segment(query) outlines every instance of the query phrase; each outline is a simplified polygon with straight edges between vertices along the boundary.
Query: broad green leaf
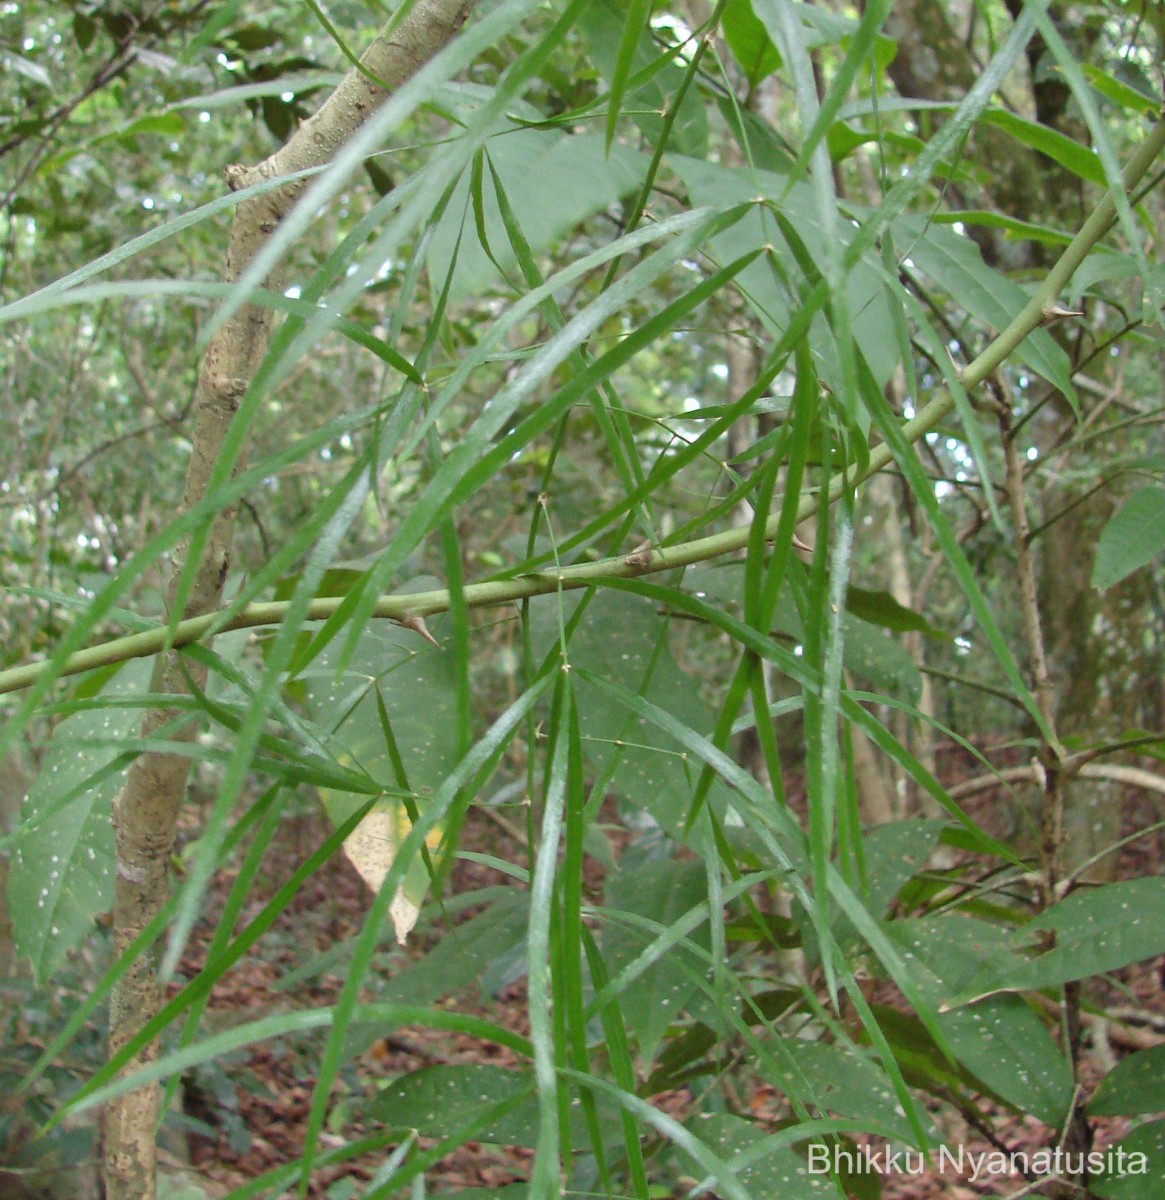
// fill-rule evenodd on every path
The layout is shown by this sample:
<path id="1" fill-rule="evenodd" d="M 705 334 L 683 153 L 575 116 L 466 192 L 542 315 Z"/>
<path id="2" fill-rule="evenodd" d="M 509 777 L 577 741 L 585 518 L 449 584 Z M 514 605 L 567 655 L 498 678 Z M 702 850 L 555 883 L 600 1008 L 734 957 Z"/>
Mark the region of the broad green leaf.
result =
<path id="1" fill-rule="evenodd" d="M 1089 1101 L 1087 1108 L 1090 1116 L 1130 1115 L 1136 1116 L 1154 1113 L 1165 1113 L 1165 1043 L 1132 1054 L 1118 1062 L 1104 1077 Z"/>
<path id="2" fill-rule="evenodd" d="M 743 109 L 728 96 L 717 96 L 717 106 L 721 116 L 747 160 L 760 169 L 778 172 L 789 169 L 793 161 L 787 147 L 773 126 L 748 109 Z"/>
<path id="3" fill-rule="evenodd" d="M 556 131 L 508 128 L 485 143 L 490 162 L 500 178 L 515 217 L 533 253 L 541 254 L 585 218 L 603 210 L 636 189 L 648 160 L 639 152 L 618 142 L 606 153 L 601 135 L 590 131 L 571 136 Z M 452 269 L 451 301 L 473 294 L 498 277 L 497 269 L 472 231 L 473 218 L 466 218 L 470 181 L 467 175 L 456 187 L 449 203 L 429 242 L 427 267 L 438 291 Z M 503 269 L 509 269 L 515 262 L 489 171 L 483 180 L 484 226 L 489 245 Z M 554 188 L 544 186 L 547 179 L 555 180 Z"/>
<path id="4" fill-rule="evenodd" d="M 1105 1153 L 1105 1170 L 1089 1181 L 1089 1190 L 1104 1200 L 1165 1200 L 1165 1120 L 1143 1123 Z"/>
<path id="5" fill-rule="evenodd" d="M 418 634 L 380 622 L 367 630 L 348 669 L 337 679 L 334 672 L 335 648 L 331 647 L 302 679 L 308 711 L 329 735 L 328 743 L 340 766 L 356 764 L 397 794 L 378 800 L 345 842 L 345 853 L 375 896 L 411 826 L 410 811 L 418 812 L 457 761 L 456 688 L 450 655 L 425 643 Z M 414 924 L 429 883 L 427 865 L 419 858 L 410 863 L 391 903 L 390 911 L 398 941 L 403 943 Z M 365 794 L 321 788 L 321 801 L 334 828 L 366 800 Z M 386 740 L 376 693 L 382 700 L 405 778 L 398 778 L 394 750 Z M 425 842 L 434 851 L 441 842 L 443 824 L 430 831 Z M 414 794 L 410 801 L 400 797 L 401 790 Z"/>
<path id="6" fill-rule="evenodd" d="M 945 636 L 920 614 L 902 605 L 887 591 L 865 589 L 852 584 L 847 585 L 845 603 L 846 610 L 863 621 L 897 632 L 915 631 L 938 637 Z"/>
<path id="7" fill-rule="evenodd" d="M 878 690 L 914 703 L 921 693 L 921 676 L 911 657 L 898 640 L 884 630 L 853 617 L 846 613 L 841 623 L 844 633 L 844 663 L 847 670 L 851 670 Z"/>
<path id="8" fill-rule="evenodd" d="M 913 703 L 921 691 L 921 677 L 911 657 L 900 642 L 884 630 L 845 611 L 842 615 L 844 665 L 877 690 Z M 786 593 L 781 596 L 774 614 L 773 628 L 800 644 L 805 642 L 806 632 L 791 596 Z"/>
<path id="9" fill-rule="evenodd" d="M 1071 1101 L 1073 1085 L 1069 1067 L 1040 1018 L 1018 996 L 991 995 L 969 1006 L 940 1012 L 939 1024 L 955 1058 L 996 1094 L 1053 1126 L 1060 1124 Z M 913 973 L 924 994 L 937 1002 L 964 993 L 989 990 L 982 982 L 1001 980 L 1025 968 L 1026 961 L 1010 951 L 1004 929 L 971 917 L 945 916 L 891 922 L 887 927 L 890 936 L 907 950 Z"/>
<path id="10" fill-rule="evenodd" d="M 724 1159 L 730 1168 L 735 1167 L 739 1180 L 750 1196 L 788 1200 L 824 1200 L 828 1197 L 836 1197 L 838 1193 L 827 1171 L 811 1172 L 807 1167 L 805 1158 L 787 1146 L 776 1146 L 767 1151 L 754 1152 L 743 1167 L 735 1165 L 734 1160 L 756 1147 L 764 1138 L 764 1131 L 756 1124 L 741 1117 L 726 1113 L 704 1112 L 689 1122 L 691 1132 Z M 680 1154 L 688 1175 L 698 1178 L 705 1174 L 693 1158 Z"/>
<path id="11" fill-rule="evenodd" d="M 505 975 L 508 979 L 520 974 L 524 966 L 524 944 L 528 914 L 527 898 L 524 891 L 512 889 L 479 914 L 460 924 L 444 930 L 434 944 L 412 962 L 393 972 L 377 992 L 377 999 L 401 1005 L 434 1006 L 436 1001 L 468 988 L 479 989 L 491 998 L 487 985 L 500 964 L 512 967 Z M 355 1058 L 386 1033 L 384 1023 L 372 1025 L 353 1025 L 344 1052 Z"/>
<path id="12" fill-rule="evenodd" d="M 1055 933 L 1055 947 L 1025 964 L 1014 979 L 1004 981 L 1005 985 L 1042 988 L 1117 970 L 1165 952 L 1165 877 L 1150 877 L 1110 883 L 1097 888 L 1075 892 L 1017 930 L 1011 941 L 1017 948 L 1034 944 L 1048 931 Z"/>
<path id="13" fill-rule="evenodd" d="M 1104 526 L 1099 537 L 1091 582 L 1094 587 L 1106 589 L 1116 584 L 1157 557 L 1165 547 L 1165 488 L 1147 487 L 1134 492 Z"/>
<path id="14" fill-rule="evenodd" d="M 421 104 L 433 99 L 438 90 L 482 50 L 502 37 L 534 7 L 533 0 L 503 0 L 466 29 L 390 95 L 350 139 L 337 150 L 326 171 L 306 189 L 294 207 L 267 238 L 238 281 L 236 299 L 221 307 L 205 335 L 208 339 L 246 300 L 249 290 L 263 280 L 297 240 L 315 223 L 320 208 L 342 191 L 369 153 L 379 148 L 387 136 Z M 463 137 L 452 143 L 449 152 L 429 162 L 428 169 L 416 176 L 416 187 L 396 189 L 384 199 L 391 202 L 398 193 L 405 193 L 398 216 L 388 223 L 367 253 L 380 265 L 396 253 L 404 237 L 415 233 L 431 216 L 440 199 L 471 158 L 477 140 L 499 118 L 546 52 L 536 44 L 512 65 Z M 353 294 L 362 290 L 369 276 L 357 271 L 346 281 Z M 325 313 L 316 327 L 309 324 L 303 335 L 310 343 L 329 322 Z M 222 475 L 229 475 L 234 459 L 218 463 Z M 272 354 L 264 368 L 273 372 L 278 365 L 278 356 Z M 343 308 L 349 301 L 341 287 L 337 300 Z M 577 11 L 577 2 L 562 19 L 566 24 Z M 309 349 L 300 338 L 299 354 Z"/>
<path id="15" fill-rule="evenodd" d="M 970 1107 L 972 1092 L 980 1091 L 983 1085 L 963 1067 L 940 1049 L 918 1018 L 887 1005 L 874 1005 L 873 1011 L 909 1084 L 934 1096 L 956 1097 Z"/>
<path id="16" fill-rule="evenodd" d="M 618 705 L 643 716 L 684 744 L 694 756 L 714 769 L 737 793 L 733 798 L 734 808 L 746 825 L 762 840 L 773 868 L 782 868 L 799 908 L 813 920 L 817 909 L 785 846 L 801 849 L 806 844 L 802 829 L 783 806 L 773 804 L 771 794 L 722 751 L 659 708 L 623 688 L 590 675 L 589 679 Z M 831 861 L 826 863 L 826 876 L 831 898 L 855 927 L 940 1044 L 944 1042 L 931 1005 L 919 989 L 900 952 L 842 878 Z M 917 1142 L 927 1141 L 918 1107 L 895 1064 L 892 1053 L 830 931 L 815 922 L 823 956 L 828 954 L 888 1075 Z M 733 630 L 737 639 L 768 656 L 775 647 L 754 630 L 719 613 L 716 623 Z M 711 618 L 716 610 L 680 593 L 673 593 L 673 602 L 679 608 Z M 786 656 L 790 675 L 812 685 L 794 655 Z M 668 592 L 636 580 L 635 589 L 645 595 Z M 842 708 L 849 708 L 843 693 Z"/>
<path id="17" fill-rule="evenodd" d="M 529 1148 L 537 1145 L 538 1109 L 534 1073 L 528 1069 L 515 1070 L 483 1063 L 435 1064 L 401 1076 L 384 1085 L 366 1111 L 371 1118 L 399 1128 L 416 1130 L 421 1136 L 438 1138 L 456 1136 L 491 1107 L 511 1102 L 507 1109 L 473 1133 L 473 1140 Z M 600 1108 L 604 1138 L 614 1134 L 612 1105 L 604 1099 Z M 576 1133 L 583 1133 L 580 1112 L 571 1116 Z"/>
<path id="18" fill-rule="evenodd" d="M 403 1129 L 414 1129 L 425 1137 L 449 1137 L 468 1125 L 488 1107 L 507 1100 L 516 1101 L 515 1107 L 475 1134 L 475 1140 L 528 1147 L 535 1146 L 538 1116 L 533 1073 L 528 1070 L 518 1071 L 485 1064 L 437 1064 L 399 1077 L 386 1085 L 367 1110 L 372 1118 Z"/>
<path id="19" fill-rule="evenodd" d="M 328 733 L 328 744 L 338 759 L 354 762 L 389 789 L 406 789 L 419 795 L 418 806 L 446 778 L 457 758 L 455 681 L 447 653 L 426 643 L 420 635 L 385 621 L 369 625 L 347 670 L 336 679 L 332 647 L 302 677 L 307 709 L 319 727 Z M 408 782 L 398 780 L 379 717 L 375 691 L 383 698 Z M 331 819 L 338 824 L 360 803 L 329 793 L 325 800 Z M 432 627 L 441 635 L 444 622 L 435 620 Z"/>
<path id="20" fill-rule="evenodd" d="M 1090 291 L 1100 295 L 1109 289 L 1103 289 L 1097 285 L 1114 281 L 1132 279 L 1139 275 L 1140 268 L 1134 256 L 1114 251 L 1109 248 L 1093 253 L 1082 263 L 1073 276 L 1068 292 L 1070 307 L 1079 307 L 1081 297 Z"/>
<path id="21" fill-rule="evenodd" d="M 622 1010 L 630 1031 L 637 1037 L 640 1062 L 650 1065 L 667 1027 L 679 1019 L 697 990 L 690 973 L 704 971 L 700 961 L 679 945 L 633 980 L 620 994 Z M 670 858 L 622 869 L 607 883 L 604 898 L 606 908 L 634 913 L 666 926 L 708 898 L 703 865 L 697 862 L 681 862 Z M 604 958 L 611 976 L 636 958 L 655 936 L 643 930 L 625 925 L 613 919 L 605 927 L 602 940 Z M 707 945 L 707 926 L 690 935 L 697 944 Z"/>
<path id="22" fill-rule="evenodd" d="M 872 73 L 871 68 L 881 73 L 894 57 L 896 45 L 880 33 L 892 5 L 892 0 L 878 0 L 865 6 L 860 22 L 852 36 L 845 35 L 839 40 L 846 49 L 845 57 L 830 82 L 811 129 L 807 130 L 796 162 L 789 173 L 792 179 L 798 178 L 803 167 L 809 163 L 820 140 L 836 129 L 847 129 L 835 119 L 859 72 Z M 818 87 L 814 84 L 814 97 Z"/>
<path id="23" fill-rule="evenodd" d="M 323 1128 L 332 1087 L 344 1061 L 347 1036 L 357 1012 L 359 996 L 380 938 L 380 925 L 386 914 L 393 891 L 403 876 L 402 864 L 407 862 L 411 854 L 418 853 L 429 830 L 443 819 L 464 789 L 477 790 L 496 767 L 498 761 L 551 682 L 547 677 L 537 680 L 495 720 L 485 734 L 455 766 L 420 814 L 373 902 L 363 926 L 354 941 L 352 958 L 321 1059 L 305 1135 L 304 1171 L 310 1170 L 315 1148 Z"/>
<path id="24" fill-rule="evenodd" d="M 913 1142 L 915 1137 L 913 1126 L 898 1109 L 898 1097 L 889 1078 L 873 1060 L 855 1047 L 838 1042 L 811 1041 L 793 1038 L 788 1043 L 791 1061 L 787 1067 L 776 1072 L 766 1071 L 770 1083 L 789 1094 L 798 1095 L 830 1113 L 867 1124 L 870 1129 L 885 1133 L 890 1130 L 904 1141 Z M 938 1138 L 933 1124 L 927 1131 L 929 1137 Z"/>
<path id="25" fill-rule="evenodd" d="M 751 88 L 781 67 L 781 56 L 762 24 L 753 11 L 750 0 L 730 0 L 722 16 L 721 29 L 728 45 L 744 72 Z"/>
<path id="26" fill-rule="evenodd" d="M 1140 226 L 1133 211 L 1122 170 L 1114 149 L 1109 127 L 1103 120 L 1076 57 L 1066 43 L 1061 28 L 1045 9 L 1035 9 L 1034 16 L 1036 26 L 1047 47 L 1049 60 L 1053 60 L 1067 84 L 1088 128 L 1092 146 L 1103 168 L 1108 198 L 1113 203 L 1118 223 L 1132 252 L 1137 258 L 1145 285 L 1145 293 L 1142 299 L 1145 319 L 1160 324 L 1165 320 L 1165 279 L 1153 279 L 1153 272 L 1146 254 Z"/>
<path id="27" fill-rule="evenodd" d="M 828 242 L 820 211 L 809 184 L 796 184 L 785 195 L 787 180 L 774 172 L 739 170 L 700 160 L 670 154 L 666 161 L 685 183 L 692 203 L 722 208 L 763 196 L 772 198 L 800 237 L 818 269 L 823 271 L 829 262 Z M 864 260 L 857 263 L 846 275 L 846 297 L 852 320 L 852 332 L 878 379 L 885 384 L 897 362 L 892 322 L 880 276 L 874 266 Z M 800 301 L 775 277 L 771 264 L 760 258 L 737 276 L 741 291 L 765 327 L 777 336 L 790 325 Z M 718 261 L 730 261 L 749 250 L 769 246 L 777 247 L 789 278 L 800 278 L 801 271 L 771 215 L 760 208 L 708 242 Z M 839 387 L 836 345 L 823 316 L 814 319 L 811 336 L 817 368 L 830 387 Z M 842 244 L 848 246 L 857 232 L 849 222 L 841 222 Z"/>
<path id="28" fill-rule="evenodd" d="M 1074 1088 L 1070 1065 L 1050 1034 L 1044 1021 L 1018 996 L 1003 994 L 988 997 L 976 1003 L 941 1014 L 940 1021 L 954 1055 L 967 1069 L 1002 1098 L 1054 1128 L 1060 1128 L 1071 1106 Z"/>
<path id="29" fill-rule="evenodd" d="M 947 823 L 943 820 L 911 819 L 879 825 L 867 831 L 863 841 L 870 912 L 877 916 L 883 915 L 904 885 L 924 866 Z"/>
<path id="30" fill-rule="evenodd" d="M 924 996 L 937 1007 L 948 1003 L 963 992 L 976 993 L 975 983 L 991 979 L 991 984 L 977 990 L 982 991 L 999 985 L 996 981 L 1015 973 L 1026 965 L 1026 960 L 1011 950 L 1008 941 L 1008 931 L 998 925 L 972 917 L 950 914 L 936 916 L 893 920 L 884 926 L 888 936 L 902 951 L 910 965 L 912 975 Z"/>
<path id="31" fill-rule="evenodd" d="M 583 623 L 570 642 L 569 657 L 573 667 L 593 672 L 646 696 L 688 726 L 704 733 L 711 728 L 712 718 L 701 703 L 690 680 L 677 665 L 666 648 L 666 622 L 651 604 L 629 594 L 603 591 L 590 602 Z M 691 781 L 681 746 L 648 722 L 638 720 L 606 702 L 585 681 L 577 686 L 580 727 L 586 758 L 603 777 L 610 775 L 612 788 L 629 803 L 651 815 L 667 832 L 680 837 Z M 557 638 L 557 597 L 536 599 L 530 607 L 534 648 L 541 657 Z M 564 611 L 569 615 L 579 601 L 576 593 L 563 598 Z"/>
<path id="32" fill-rule="evenodd" d="M 805 26 L 804 43 L 810 49 L 823 45 L 835 44 L 847 50 L 853 41 L 869 32 L 863 30 L 864 20 L 860 21 L 848 15 L 843 15 L 826 8 L 806 3 L 795 2 L 791 6 Z M 896 51 L 896 44 L 892 39 L 879 33 L 873 39 L 875 48 L 874 59 L 877 69 L 882 70 L 893 58 Z"/>
<path id="33" fill-rule="evenodd" d="M 108 771 L 122 752 L 118 742 L 135 736 L 143 715 L 135 707 L 100 707 L 100 697 L 93 707 L 65 718 L 55 729 L 22 806 L 21 819 L 30 826 L 15 846 L 8 882 L 8 904 L 16 949 L 32 963 L 38 982 L 45 985 L 69 952 L 91 933 L 97 916 L 113 907 L 114 853 L 109 804 L 124 780 L 125 770 Z M 149 661 L 138 659 L 123 667 L 103 688 L 101 695 L 110 699 L 143 694 L 147 690 L 151 669 Z"/>
<path id="34" fill-rule="evenodd" d="M 311 852 L 223 952 L 205 967 L 152 1017 L 73 1094 L 69 1104 L 74 1104 L 102 1088 L 186 1011 L 207 998 L 215 984 L 234 963 L 238 962 L 288 908 L 303 885 L 339 849 L 344 837 L 358 818 L 355 814 L 352 821 L 331 834 Z M 178 904 L 175 895 L 154 919 L 157 929 L 141 936 L 139 944 L 131 948 L 135 953 L 148 949 Z M 326 1025 L 334 1019 L 334 1010 L 315 1010 L 316 1025 Z M 158 1073 L 158 1063 L 153 1063 L 142 1071 L 155 1071 L 151 1078 L 161 1078 L 165 1072 Z M 423 1020 L 435 1019 L 443 1014 L 420 1010 Z M 418 1011 L 414 1010 L 401 1019 L 417 1019 Z M 187 1047 L 180 1054 L 199 1053 L 195 1048 Z M 54 1120 L 54 1125 L 68 1109 L 60 1109 Z M 227 848 L 240 825 L 228 835 Z M 120 1085 L 109 1084 L 110 1091 Z M 240 1036 L 246 1041 L 245 1029 Z M 293 1019 L 304 1014 L 291 1014 Z M 463 1022 L 474 1018 L 459 1018 Z M 124 1086 L 125 1075 L 119 1084 Z"/>
<path id="35" fill-rule="evenodd" d="M 492 398 L 443 461 L 399 525 L 395 535 L 365 579 L 364 587 L 323 626 L 317 639 L 322 644 L 350 619 L 353 624 L 344 647 L 346 654 L 375 609 L 377 593 L 430 530 L 462 501 L 514 460 L 515 453 L 547 429 L 636 354 L 674 330 L 676 323 L 730 283 L 760 252 L 753 251 L 697 283 L 580 371 L 549 397 L 543 397 L 528 415 L 497 440 L 494 435 L 508 427 L 519 404 L 535 395 L 555 368 L 578 352 L 579 346 L 608 318 L 661 277 L 697 245 L 741 219 L 743 207 L 709 217 L 705 210 L 673 219 L 686 231 L 649 255 L 602 292 L 559 331 Z M 663 220 L 650 228 L 657 233 L 668 222 Z"/>

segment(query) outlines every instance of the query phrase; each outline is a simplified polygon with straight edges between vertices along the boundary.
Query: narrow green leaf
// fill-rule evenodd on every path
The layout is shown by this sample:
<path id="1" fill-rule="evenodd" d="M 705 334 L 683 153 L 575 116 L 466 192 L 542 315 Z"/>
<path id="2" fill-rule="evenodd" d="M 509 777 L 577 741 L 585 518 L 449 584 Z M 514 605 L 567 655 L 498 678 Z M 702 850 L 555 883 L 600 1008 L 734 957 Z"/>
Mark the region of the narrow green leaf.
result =
<path id="1" fill-rule="evenodd" d="M 434 796 L 408 834 L 372 903 L 354 947 L 350 966 L 340 1000 L 336 1004 L 329 1038 L 323 1053 L 305 1133 L 301 1186 L 306 1185 L 326 1115 L 329 1096 L 343 1060 L 343 1049 L 348 1030 L 356 1015 L 357 1001 L 375 950 L 380 940 L 382 928 L 391 900 L 407 869 L 431 830 L 441 821 L 463 787 L 478 781 L 491 770 L 526 715 L 553 681 L 548 675 L 536 683 L 503 712 L 487 733 L 458 765 Z"/>
<path id="2" fill-rule="evenodd" d="M 158 1081 L 240 1048 L 298 1032 L 331 1026 L 335 1012 L 331 1006 L 276 1014 L 237 1026 L 152 1062 L 100 1089 L 88 1092 L 72 1109 L 79 1113 L 148 1083 Z M 393 1026 L 412 1025 L 443 1030 L 497 1043 L 527 1056 L 531 1048 L 528 1042 L 500 1026 L 477 1017 L 441 1009 L 387 1004 L 358 1005 L 353 1012 L 358 1020 Z"/>
<path id="3" fill-rule="evenodd" d="M 1055 130 L 1002 109 L 992 108 L 983 113 L 981 120 L 1005 131 L 1019 142 L 1036 150 L 1087 182 L 1101 185 L 1105 185 L 1105 172 L 1100 160 L 1094 151 Z"/>
<path id="4" fill-rule="evenodd" d="M 605 129 L 605 145 L 609 153 L 621 113 L 627 82 L 632 72 L 633 60 L 652 8 L 652 0 L 629 0 L 609 88 Z"/>
<path id="5" fill-rule="evenodd" d="M 555 916 L 554 883 L 559 853 L 570 759 L 568 730 L 562 726 L 569 723 L 574 698 L 566 662 L 558 673 L 557 724 L 553 717 L 547 735 L 553 749 L 544 804 L 540 842 L 530 889 L 530 914 L 527 938 L 528 1008 L 538 1099 L 538 1120 L 535 1155 L 531 1183 L 534 1200 L 557 1198 L 560 1169 L 559 1084 L 552 1014 L 563 1003 L 552 996 L 550 950 L 551 926 Z"/>

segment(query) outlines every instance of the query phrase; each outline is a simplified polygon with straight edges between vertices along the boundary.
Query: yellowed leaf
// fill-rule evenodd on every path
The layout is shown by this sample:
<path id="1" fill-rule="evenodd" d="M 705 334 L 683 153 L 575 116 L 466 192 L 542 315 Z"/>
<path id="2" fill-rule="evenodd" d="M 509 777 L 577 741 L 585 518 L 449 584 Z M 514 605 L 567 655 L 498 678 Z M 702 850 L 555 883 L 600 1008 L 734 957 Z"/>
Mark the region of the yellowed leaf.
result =
<path id="1" fill-rule="evenodd" d="M 402 804 L 389 801 L 379 801 L 365 816 L 344 842 L 344 852 L 368 887 L 374 892 L 379 891 L 395 859 L 396 853 L 412 827 Z M 390 913 L 398 943 L 404 945 L 408 935 L 415 925 L 428 885 L 428 872 L 419 856 L 409 867 L 390 904 Z M 430 832 L 426 840 L 431 850 L 440 844 L 443 830 L 436 828 Z"/>

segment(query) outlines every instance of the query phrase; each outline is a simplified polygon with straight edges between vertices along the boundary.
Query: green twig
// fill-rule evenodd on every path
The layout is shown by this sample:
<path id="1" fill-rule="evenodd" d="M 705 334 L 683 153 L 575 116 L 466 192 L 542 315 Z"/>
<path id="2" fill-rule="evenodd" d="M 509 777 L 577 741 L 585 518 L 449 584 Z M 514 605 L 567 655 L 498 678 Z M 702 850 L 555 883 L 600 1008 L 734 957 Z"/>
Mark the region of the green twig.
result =
<path id="1" fill-rule="evenodd" d="M 467 585 L 462 591 L 465 606 L 472 608 L 504 605 L 537 595 L 601 585 L 607 580 L 631 578 L 694 564 L 745 548 L 750 532 L 746 526 L 641 553 L 534 573 L 511 579 Z M 1111 193 L 1105 195 L 1020 313 L 960 374 L 965 390 L 975 388 L 999 368 L 1031 332 L 1046 324 L 1058 297 L 1076 269 L 1109 229 L 1116 213 Z M 289 609 L 288 601 L 249 604 L 237 612 L 223 611 L 179 622 L 172 632 L 163 627 L 112 640 L 69 656 L 58 673 L 70 675 L 134 658 L 156 654 L 169 644 L 179 648 L 219 632 L 280 624 Z M 386 596 L 379 598 L 372 616 L 400 621 L 447 611 L 451 602 L 448 589 Z M 943 389 L 901 427 L 905 439 L 915 443 L 941 424 L 954 406 L 954 397 Z M 1133 189 L 1165 147 L 1165 121 L 1159 120 L 1125 168 L 1125 190 Z M 845 489 L 865 482 L 892 463 L 892 452 L 884 442 L 872 447 L 866 468 L 851 478 L 833 477 L 827 495 L 829 504 L 837 500 Z M 0 695 L 36 684 L 48 664 L 37 661 L 0 672 Z M 305 619 L 318 622 L 332 616 L 344 602 L 343 596 L 312 600 Z M 803 495 L 798 508 L 798 524 L 818 510 L 822 496 Z M 767 538 L 776 535 L 779 516 L 774 514 L 765 529 Z M 774 503 L 773 513 L 779 514 L 781 506 Z"/>

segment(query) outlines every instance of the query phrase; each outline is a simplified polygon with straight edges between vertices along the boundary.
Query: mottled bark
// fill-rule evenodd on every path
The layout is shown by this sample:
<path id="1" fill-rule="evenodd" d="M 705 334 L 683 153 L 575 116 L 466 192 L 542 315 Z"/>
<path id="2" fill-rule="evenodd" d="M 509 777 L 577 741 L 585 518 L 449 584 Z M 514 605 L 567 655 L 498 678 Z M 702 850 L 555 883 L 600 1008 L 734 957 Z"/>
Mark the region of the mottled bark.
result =
<path id="1" fill-rule="evenodd" d="M 190 763 L 185 755 L 152 753 L 138 757 L 113 805 L 117 865 L 113 950 L 121 954 L 155 916 L 169 895 L 169 861 Z M 203 498 L 235 412 L 267 348 L 273 310 L 246 305 L 221 327 L 206 350 L 198 383 L 195 426 L 185 492 L 187 510 Z M 286 146 L 256 167 L 229 166 L 226 178 L 233 189 L 327 163 L 390 94 L 354 68 L 317 113 L 304 123 Z M 104 1125 L 105 1182 L 108 1200 L 153 1200 L 156 1195 L 155 1133 L 159 1115 L 159 1092 L 155 1085 L 135 1090 L 109 1104 Z M 474 0 L 419 0 L 396 31 L 373 42 L 363 59 L 367 72 L 391 87 L 398 86 L 452 39 L 470 11 Z M 238 279 L 302 192 L 302 180 L 239 203 L 232 221 L 225 273 L 228 283 Z M 159 1008 L 160 988 L 153 956 L 141 956 L 119 982 L 111 1000 L 110 1051 L 118 1051 Z M 195 616 L 218 608 L 230 566 L 235 511 L 228 507 L 213 522 L 182 615 Z M 151 690 L 168 695 L 188 694 L 188 684 L 177 652 L 158 657 Z M 163 707 L 147 713 L 141 735 L 147 739 L 179 713 Z M 177 579 L 185 565 L 185 547 L 175 554 L 168 602 L 173 607 Z M 148 1046 L 128 1065 L 127 1072 L 156 1057 L 156 1045 Z M 184 667 L 199 688 L 205 682 L 205 670 L 188 660 Z M 173 738 L 191 741 L 198 728 L 191 720 Z M 265 286 L 279 291 L 279 279 L 269 276 Z"/>

